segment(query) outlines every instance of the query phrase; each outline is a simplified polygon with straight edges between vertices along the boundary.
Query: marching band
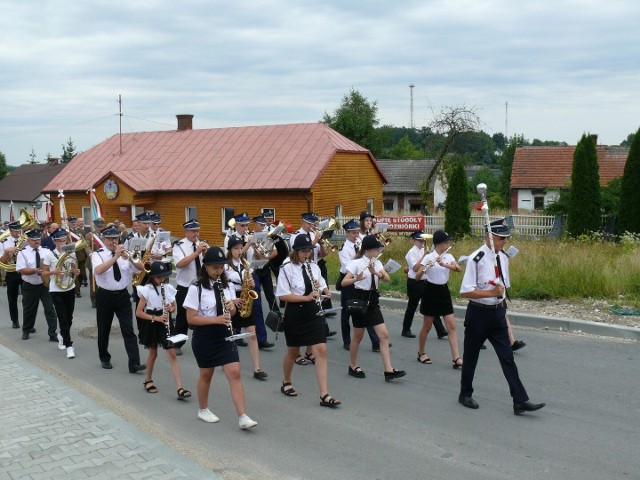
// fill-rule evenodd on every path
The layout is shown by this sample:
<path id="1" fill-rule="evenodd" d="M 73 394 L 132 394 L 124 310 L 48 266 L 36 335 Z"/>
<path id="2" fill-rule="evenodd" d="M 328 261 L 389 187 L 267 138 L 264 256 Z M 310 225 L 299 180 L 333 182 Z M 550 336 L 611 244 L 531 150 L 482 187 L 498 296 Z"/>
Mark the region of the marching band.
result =
<path id="1" fill-rule="evenodd" d="M 343 347 L 349 351 L 348 375 L 359 379 L 367 376 L 358 363 L 359 347 L 366 327 L 374 350 L 380 352 L 386 382 L 404 377 L 406 372 L 392 367 L 389 336 L 379 304 L 379 282 L 388 282 L 391 278 L 379 258 L 390 241 L 376 227 L 373 213 L 365 211 L 340 227 L 334 219 L 322 227 L 319 216 L 312 212 L 303 213 L 300 230 L 290 234 L 290 224 L 260 215 L 253 217 L 254 232 L 249 232 L 250 216 L 244 213 L 234 216 L 220 248 L 200 239 L 200 222 L 190 218 L 183 224 L 184 236 L 172 243 L 170 233 L 162 230 L 159 214 L 137 214 L 132 231 L 98 217 L 86 232 L 80 217 L 68 216 L 60 226 L 52 223 L 46 242 L 52 249 L 42 248 L 42 227 L 27 214 L 9 224 L 0 237 L 0 267 L 5 273 L 10 319 L 15 330 L 21 328 L 17 302 L 21 291 L 23 312 L 22 339 L 28 340 L 35 330 L 38 305 L 42 302 L 50 340 L 71 359 L 76 358 L 71 332 L 76 299 L 81 297 L 81 287 L 90 284 L 92 306 L 96 309 L 98 355 L 103 369 L 113 369 L 108 341 L 114 314 L 118 319 L 128 358 L 128 371 L 134 374 L 145 370 L 144 389 L 150 393 L 158 392 L 152 377 L 159 344 L 165 350 L 176 385 L 178 400 L 188 400 L 192 393 L 183 386 L 178 359 L 191 332 L 190 346 L 201 373 L 197 381 L 198 418 L 211 424 L 220 420 L 208 408 L 209 391 L 215 368 L 220 366 L 228 381 L 241 430 L 258 425 L 246 413 L 238 347 L 248 345 L 255 379 L 266 381 L 269 375 L 261 369 L 259 350 L 274 347 L 267 337 L 260 296 L 264 291 L 269 310 L 277 312 L 284 306 L 284 333 L 286 345 L 281 392 L 290 398 L 299 395 L 291 382 L 294 364 L 315 364 L 321 406 L 336 408 L 342 404 L 328 392 L 327 338 L 336 333 L 329 330 L 327 318 L 340 309 Z M 448 331 L 454 369 L 462 368 L 463 376 L 460 404 L 476 409 L 471 386 L 478 351 L 485 339 L 503 344 L 502 332 L 472 332 L 466 327 L 464 356 L 459 353 L 451 297 L 447 285 L 449 273 L 462 271 L 449 251 L 451 238 L 441 230 L 433 234 L 434 251 L 424 250 L 425 239 L 431 237 L 423 232 L 413 233 L 414 247 L 407 253 L 409 302 L 401 336 L 412 338 L 411 321 L 420 301 L 424 323 L 419 336 L 418 361 L 426 365 L 432 363 L 425 350 L 427 336 L 435 318 L 443 315 Z M 503 306 L 477 291 L 490 291 L 496 299 L 503 295 L 503 286 L 472 286 L 468 265 L 462 294 L 471 300 L 468 315 L 489 316 L 487 309 Z M 331 308 L 326 271 L 319 265 L 325 256 L 338 249 L 339 273 L 336 289 L 341 291 L 341 307 Z M 507 377 L 514 396 L 515 414 L 543 407 L 530 403 L 515 369 Z M 468 262 L 473 271 L 483 268 L 482 278 L 492 276 L 481 257 Z M 329 241 L 336 229 L 342 229 L 346 235 L 340 248 Z M 499 352 L 500 362 L 514 362 L 506 347 Z M 146 362 L 141 365 L 138 342 L 149 350 Z M 508 286 L 508 257 L 503 258 L 503 284 Z M 505 229 L 497 224 L 492 232 L 498 244 Z M 473 253 L 492 258 L 491 250 L 485 248 Z M 299 355 L 301 346 L 308 347 L 304 358 Z M 138 335 L 134 330 L 133 313 L 137 317 Z"/>

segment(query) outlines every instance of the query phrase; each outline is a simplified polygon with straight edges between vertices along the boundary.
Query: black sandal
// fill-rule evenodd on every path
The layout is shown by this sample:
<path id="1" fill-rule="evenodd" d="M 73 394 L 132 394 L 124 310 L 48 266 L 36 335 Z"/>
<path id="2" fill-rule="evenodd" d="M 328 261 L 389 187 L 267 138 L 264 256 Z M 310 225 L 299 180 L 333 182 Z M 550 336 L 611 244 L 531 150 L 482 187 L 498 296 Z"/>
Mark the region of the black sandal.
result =
<path id="1" fill-rule="evenodd" d="M 310 362 L 306 359 L 304 358 L 300 355 L 298 355 L 295 360 L 295 363 L 298 365 L 308 365 Z"/>
<path id="2" fill-rule="evenodd" d="M 313 353 L 305 353 L 305 359 L 311 363 L 311 364 L 315 364 L 316 359 Z"/>
<path id="3" fill-rule="evenodd" d="M 452 360 L 453 364 L 453 369 L 457 369 L 463 365 L 460 357 L 459 357 L 454 360 Z M 460 362 L 460 363 L 457 362 L 461 361 Z"/>
<path id="4" fill-rule="evenodd" d="M 181 400 L 192 397 L 191 396 L 191 392 L 190 391 L 183 388 L 181 388 L 177 390 L 178 399 Z"/>
<path id="5" fill-rule="evenodd" d="M 154 394 L 158 392 L 158 391 L 157 387 L 153 384 L 153 380 L 147 380 L 149 381 L 144 381 L 143 384 L 145 389 L 148 393 L 152 393 Z"/>
<path id="6" fill-rule="evenodd" d="M 431 364 L 433 363 L 430 357 L 426 356 L 426 353 L 422 353 L 418 352 L 417 361 L 423 364 Z M 425 356 L 426 358 L 422 360 L 421 359 L 422 356 Z"/>
<path id="7" fill-rule="evenodd" d="M 335 408 L 342 404 L 341 403 L 340 401 L 333 398 L 328 394 L 328 393 L 321 397 L 320 401 L 320 405 L 326 407 Z"/>
<path id="8" fill-rule="evenodd" d="M 285 395 L 289 397 L 295 397 L 298 395 L 296 391 L 292 386 L 291 382 L 283 382 L 282 386 L 281 387 L 281 392 Z"/>

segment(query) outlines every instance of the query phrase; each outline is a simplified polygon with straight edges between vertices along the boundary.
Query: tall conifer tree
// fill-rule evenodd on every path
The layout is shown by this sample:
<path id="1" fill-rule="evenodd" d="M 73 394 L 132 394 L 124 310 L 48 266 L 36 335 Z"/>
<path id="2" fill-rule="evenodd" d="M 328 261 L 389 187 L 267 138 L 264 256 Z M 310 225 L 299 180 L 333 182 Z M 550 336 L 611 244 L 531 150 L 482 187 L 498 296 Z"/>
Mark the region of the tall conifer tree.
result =
<path id="1" fill-rule="evenodd" d="M 618 216 L 618 232 L 622 234 L 623 232 L 640 233 L 640 128 L 632 140 L 628 156 L 625 165 L 621 186 L 621 191 Z"/>
<path id="2" fill-rule="evenodd" d="M 452 171 L 447 192 L 445 216 L 445 229 L 449 235 L 455 238 L 460 238 L 471 233 L 470 214 L 467 179 L 462 162 L 458 160 Z"/>
<path id="3" fill-rule="evenodd" d="M 601 203 L 599 179 L 599 168 L 595 138 L 590 135 L 584 134 L 575 149 L 572 169 L 571 184 L 571 192 L 568 209 L 567 230 L 570 235 L 575 237 L 601 230 Z"/>

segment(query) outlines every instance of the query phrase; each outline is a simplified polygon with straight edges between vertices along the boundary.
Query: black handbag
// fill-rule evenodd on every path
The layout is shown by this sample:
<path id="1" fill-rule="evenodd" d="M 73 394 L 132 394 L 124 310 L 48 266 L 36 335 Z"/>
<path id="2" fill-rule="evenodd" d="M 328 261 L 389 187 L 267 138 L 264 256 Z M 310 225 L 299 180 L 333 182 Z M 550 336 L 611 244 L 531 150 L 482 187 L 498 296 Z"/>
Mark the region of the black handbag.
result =
<path id="1" fill-rule="evenodd" d="M 284 332 L 284 317 L 281 311 L 275 311 L 271 310 L 268 314 L 265 320 L 265 323 L 268 328 L 274 332 Z"/>
<path id="2" fill-rule="evenodd" d="M 342 285 L 341 283 L 345 276 L 345 274 L 341 273 L 339 273 L 339 276 L 336 282 L 336 283 L 335 287 L 337 291 L 341 291 L 342 289 Z"/>
<path id="3" fill-rule="evenodd" d="M 366 312 L 369 304 L 368 300 L 358 299 L 352 298 L 347 301 L 347 307 L 350 313 L 355 314 L 364 315 Z"/>

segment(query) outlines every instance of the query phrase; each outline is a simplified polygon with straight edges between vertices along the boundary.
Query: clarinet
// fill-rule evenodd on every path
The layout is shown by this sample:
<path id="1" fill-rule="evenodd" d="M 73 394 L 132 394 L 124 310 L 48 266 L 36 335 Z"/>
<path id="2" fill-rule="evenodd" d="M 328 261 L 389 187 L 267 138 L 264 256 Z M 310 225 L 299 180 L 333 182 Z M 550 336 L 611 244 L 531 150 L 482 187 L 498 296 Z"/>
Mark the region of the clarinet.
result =
<path id="1" fill-rule="evenodd" d="M 312 273 L 311 262 L 307 260 L 305 264 L 310 281 L 311 281 L 312 287 L 318 293 L 318 297 L 314 300 L 318 306 L 319 310 L 316 316 L 324 316 L 325 314 L 324 310 L 322 306 L 322 302 L 321 293 L 319 287 L 320 286 L 316 287 L 316 282 L 314 277 Z"/>
<path id="2" fill-rule="evenodd" d="M 163 306 L 163 310 L 162 315 L 167 315 L 168 320 L 165 324 L 166 330 L 166 340 L 170 346 L 173 342 L 170 340 L 171 336 L 171 314 L 168 308 L 168 304 L 166 301 L 165 286 L 163 283 L 160 287 Z"/>
<path id="3" fill-rule="evenodd" d="M 230 316 L 230 312 L 226 305 L 226 299 L 224 293 L 224 289 L 222 283 L 221 277 L 218 277 L 215 282 L 219 292 L 222 305 L 222 311 L 225 317 L 228 313 Z M 231 323 L 227 326 L 230 335 L 233 335 L 233 328 Z M 234 351 L 238 348 L 234 340 L 231 343 Z"/>

